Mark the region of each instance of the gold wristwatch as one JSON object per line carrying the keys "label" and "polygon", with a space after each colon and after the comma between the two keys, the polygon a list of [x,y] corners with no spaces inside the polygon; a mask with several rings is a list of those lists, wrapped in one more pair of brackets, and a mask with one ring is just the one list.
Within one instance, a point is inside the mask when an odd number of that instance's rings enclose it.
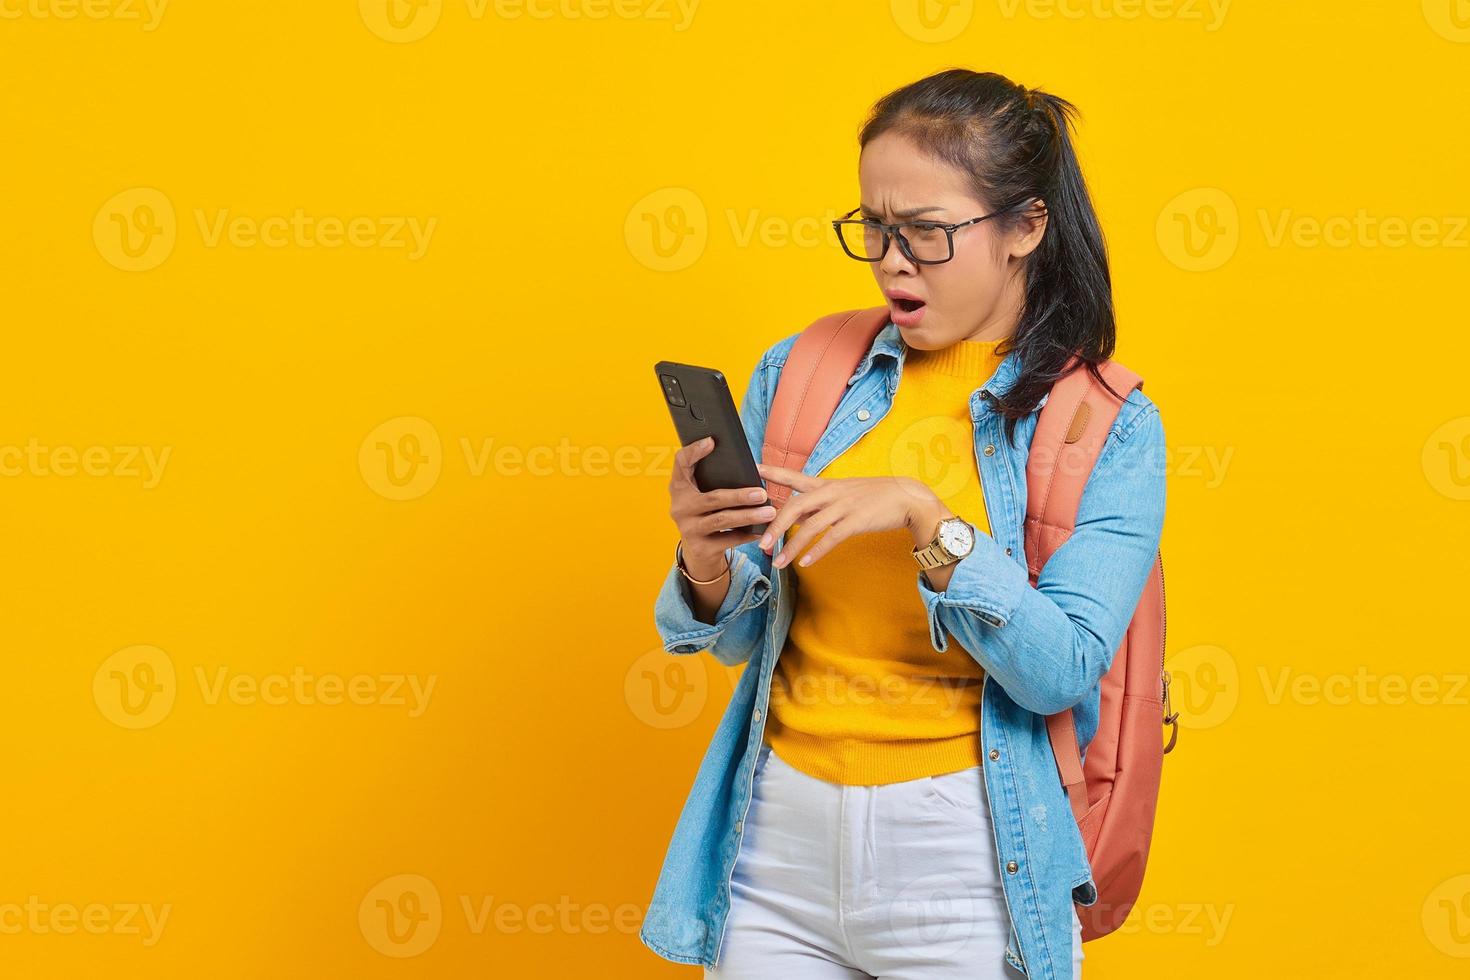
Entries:
{"label": "gold wristwatch", "polygon": [[956,516],[939,520],[934,538],[928,545],[913,548],[912,552],[921,569],[926,570],[960,561],[970,553],[975,543],[975,533],[973,527],[962,518]]}

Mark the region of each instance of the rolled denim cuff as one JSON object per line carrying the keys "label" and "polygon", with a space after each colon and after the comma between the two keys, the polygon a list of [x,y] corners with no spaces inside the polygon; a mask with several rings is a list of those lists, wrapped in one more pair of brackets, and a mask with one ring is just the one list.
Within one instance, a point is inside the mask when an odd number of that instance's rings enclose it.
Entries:
{"label": "rolled denim cuff", "polygon": [[706,623],[694,616],[690,586],[675,564],[671,566],[655,605],[655,623],[667,652],[679,654],[694,653],[708,648],[717,642],[728,626],[740,615],[764,603],[770,593],[770,583],[757,564],[738,549],[731,551],[730,581],[725,597],[717,611],[714,623]]}
{"label": "rolled denim cuff", "polygon": [[948,642],[946,632],[954,632],[952,621],[947,627],[945,618],[960,615],[973,615],[990,627],[1003,627],[1010,619],[1029,583],[1026,573],[989,535],[977,530],[974,546],[970,554],[956,563],[946,588],[943,592],[936,591],[927,584],[922,571],[916,576],[918,589],[927,611],[931,643],[936,652],[946,652]]}

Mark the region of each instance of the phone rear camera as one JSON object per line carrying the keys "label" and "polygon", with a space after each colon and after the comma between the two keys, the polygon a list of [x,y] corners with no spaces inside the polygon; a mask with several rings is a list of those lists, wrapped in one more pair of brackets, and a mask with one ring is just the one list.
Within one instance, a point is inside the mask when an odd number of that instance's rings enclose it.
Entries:
{"label": "phone rear camera", "polygon": [[661,376],[667,402],[676,407],[685,407],[687,403],[682,393],[682,389],[676,377],[666,374]]}

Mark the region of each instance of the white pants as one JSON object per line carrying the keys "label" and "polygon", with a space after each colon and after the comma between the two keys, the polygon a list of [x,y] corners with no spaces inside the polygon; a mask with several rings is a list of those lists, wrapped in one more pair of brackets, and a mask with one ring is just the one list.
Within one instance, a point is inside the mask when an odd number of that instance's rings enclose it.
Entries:
{"label": "white pants", "polygon": [[[716,967],[703,976],[731,980],[940,980],[947,978],[1014,980],[1021,975],[1003,960],[1010,927],[980,767],[885,785],[839,785],[813,777],[787,764],[766,745],[761,748],[741,847],[731,879],[731,905]],[[1072,976],[1081,977],[1081,924],[1074,918]]]}

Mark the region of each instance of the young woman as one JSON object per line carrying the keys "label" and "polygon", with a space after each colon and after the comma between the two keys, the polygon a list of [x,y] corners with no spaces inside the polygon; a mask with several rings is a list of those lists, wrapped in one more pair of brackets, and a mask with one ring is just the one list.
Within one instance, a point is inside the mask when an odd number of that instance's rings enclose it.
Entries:
{"label": "young woman", "polygon": [[[994,977],[1079,977],[1082,935],[1074,904],[1093,905],[1098,894],[1046,735],[1045,715],[1072,708],[1082,746],[1097,732],[1099,688],[1138,601],[1159,544],[1164,508],[1163,433],[1157,409],[1139,389],[1128,394],[1087,483],[1074,533],[1030,586],[1022,544],[1026,458],[1042,402],[1072,355],[1093,366],[1112,355],[1115,329],[1105,246],[1069,136],[1072,104],[990,73],[951,69],[909,84],[878,101],[860,136],[861,207],[837,225],[845,252],[868,265],[891,310],[803,471],[762,466],[762,477],[794,488],[777,513],[761,488],[699,492],[692,465],[713,447],[697,443],[681,448],[669,492],[680,545],[654,608],[657,628],[671,654],[708,650],[723,665],[747,664],[681,814],[639,937],[661,956],[730,980]],[[766,351],[744,396],[741,417],[755,457],[793,334]],[[919,570],[917,550],[942,555],[941,566]],[[769,522],[764,537],[732,529]]]}

